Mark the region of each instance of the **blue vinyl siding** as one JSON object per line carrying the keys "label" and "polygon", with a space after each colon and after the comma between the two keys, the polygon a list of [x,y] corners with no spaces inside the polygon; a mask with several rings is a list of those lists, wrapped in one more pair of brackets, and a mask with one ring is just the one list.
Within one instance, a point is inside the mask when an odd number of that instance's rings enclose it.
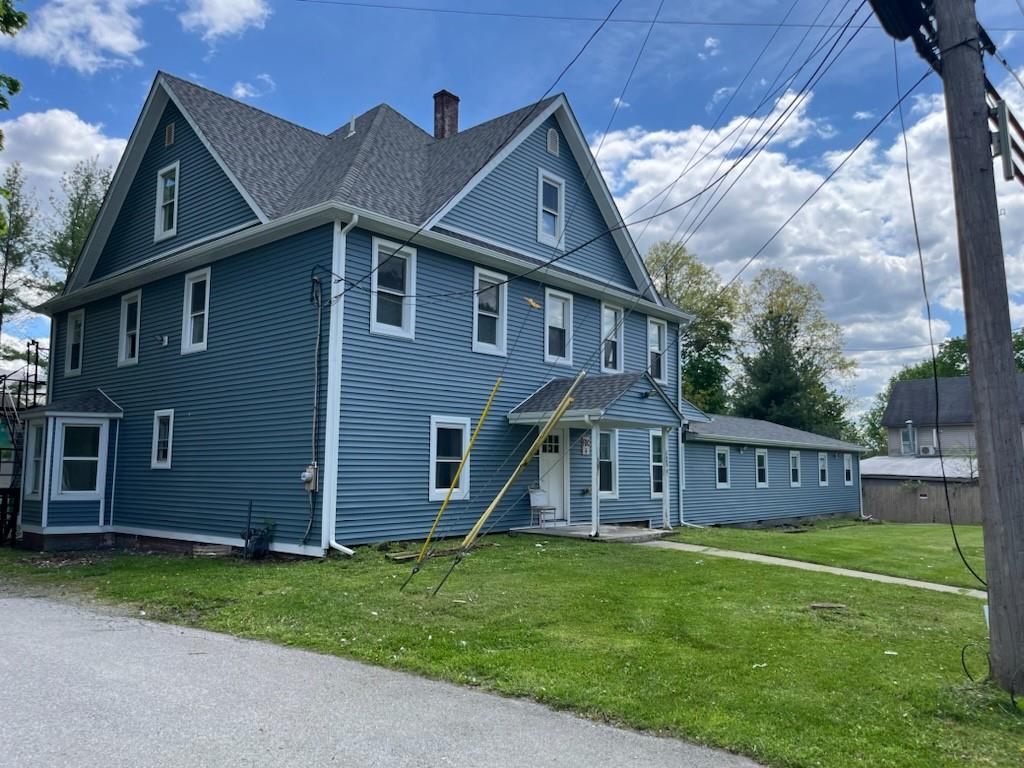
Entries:
{"label": "blue vinyl siding", "polygon": [[[316,312],[310,301],[310,274],[314,266],[331,264],[331,228],[322,226],[211,264],[208,350],[182,356],[180,350],[185,273],[142,286],[139,364],[117,367],[120,295],[87,304],[82,375],[74,377],[63,376],[67,313],[57,316],[53,399],[99,387],[125,410],[120,429],[113,517],[115,526],[237,538],[245,526],[248,500],[254,501],[254,523],[275,522],[274,542],[299,543],[308,522],[308,497],[298,477],[310,459]],[[154,409],[174,408],[172,469],[150,469]],[[324,301],[321,355],[321,388],[326,387],[328,303]],[[318,461],[322,463],[325,403],[321,398]],[[308,543],[319,546],[321,533],[318,512]]]}
{"label": "blue vinyl siding", "polygon": [[[538,202],[538,168],[565,180],[565,250],[572,250],[609,228],[555,119],[551,117],[535,130],[442,219],[440,226],[448,225],[542,259],[550,259],[563,251],[537,241]],[[593,276],[635,290],[635,283],[612,236],[605,235],[559,261],[559,266]],[[546,138],[549,127],[559,131],[560,151],[558,157],[547,152]]]}
{"label": "blue vinyl siding", "polygon": [[719,524],[752,523],[763,520],[831,514],[857,513],[860,509],[859,486],[859,458],[853,454],[853,485],[845,486],[843,476],[843,453],[828,452],[829,484],[826,488],[818,485],[818,450],[800,449],[801,487],[792,488],[789,479],[789,448],[768,448],[768,488],[757,488],[755,484],[755,446],[749,444],[743,451],[739,445],[730,445],[730,489],[717,489],[715,482],[715,443],[689,440],[685,449],[686,486],[684,492],[684,513],[687,522],[706,525]]}
{"label": "blue vinyl siding", "polygon": [[[257,216],[203,145],[174,104],[170,102],[166,107],[127,194],[95,268],[91,280],[96,280],[162,253],[180,248],[191,242],[246,223],[257,221]],[[179,191],[176,235],[154,242],[157,182],[158,171],[176,161],[180,163],[178,182]],[[175,125],[175,141],[170,147],[164,147],[164,126],[173,121]]]}
{"label": "blue vinyl siding", "polygon": [[99,526],[100,500],[57,500],[51,498],[48,503],[47,518],[47,531],[53,528],[76,526]]}
{"label": "blue vinyl siding", "polygon": [[[544,312],[528,309],[527,297],[544,304],[544,285],[527,280],[514,280],[508,287],[507,358],[472,352],[473,296],[466,293],[434,300],[427,295],[473,288],[473,264],[421,247],[417,253],[417,300],[414,340],[369,334],[370,297],[368,291],[352,290],[346,295],[341,394],[337,523],[337,540],[347,544],[420,537],[426,534],[440,504],[428,501],[430,415],[469,417],[474,427],[496,377],[501,373],[505,381],[474,449],[470,467],[470,499],[452,502],[441,527],[442,536],[465,532],[479,516],[521,459],[537,430],[507,424],[508,412],[551,378],[570,376],[583,365],[597,373],[596,352],[600,336],[598,300],[575,295],[573,311],[573,366],[545,364],[543,345]],[[646,430],[632,430],[643,443],[642,494],[628,480],[619,502],[603,505],[609,514],[631,519],[660,518],[661,501],[649,499]],[[529,518],[527,488],[539,478],[534,460],[494,514],[490,530],[501,530],[528,524]],[[633,312],[625,324],[625,370],[643,370],[646,357],[646,316]],[[346,274],[365,274],[370,270],[371,234],[358,228],[348,235]],[[669,392],[676,392],[676,325],[669,324]],[[580,457],[576,432],[570,438],[573,478],[580,458],[589,467],[590,457]],[[624,440],[623,454],[632,465],[638,455],[631,438]],[[571,515],[578,522],[575,487]],[[623,476],[632,471],[623,464]]]}

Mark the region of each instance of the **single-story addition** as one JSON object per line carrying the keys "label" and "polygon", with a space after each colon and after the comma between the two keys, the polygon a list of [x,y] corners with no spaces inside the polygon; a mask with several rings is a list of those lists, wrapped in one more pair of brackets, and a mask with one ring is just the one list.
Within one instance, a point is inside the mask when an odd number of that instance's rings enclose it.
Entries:
{"label": "single-story addition", "polygon": [[[956,523],[982,523],[982,519],[978,480],[977,461],[972,456],[918,457],[912,456],[875,456],[862,461],[864,511],[866,515],[883,521],[911,523],[946,523],[951,511]],[[949,508],[946,503],[947,489],[949,494]]]}

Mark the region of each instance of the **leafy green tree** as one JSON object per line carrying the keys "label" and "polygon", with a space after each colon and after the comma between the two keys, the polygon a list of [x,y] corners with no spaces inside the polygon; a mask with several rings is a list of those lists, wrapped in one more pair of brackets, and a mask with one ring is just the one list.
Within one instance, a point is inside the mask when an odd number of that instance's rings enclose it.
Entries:
{"label": "leafy green tree", "polygon": [[728,363],[735,350],[734,329],[738,313],[740,296],[738,284],[724,289],[716,272],[679,244],[667,241],[652,245],[645,260],[661,294],[695,318],[681,330],[681,369],[684,397],[706,412],[719,413],[727,410],[729,369]]}
{"label": "leafy green tree", "polygon": [[[28,16],[25,12],[15,9],[13,0],[0,0],[0,34],[13,36],[28,23]],[[0,110],[6,110],[10,109],[9,97],[16,95],[21,90],[21,82],[13,76],[0,72]],[[3,150],[3,134],[0,130],[0,150]]]}
{"label": "leafy green tree", "polygon": [[5,220],[5,227],[0,233],[0,334],[9,317],[29,304],[24,292],[27,286],[28,269],[36,254],[37,242],[35,223],[38,211],[34,200],[25,188],[25,180],[21,164],[17,162],[8,167],[3,177],[0,204]]}

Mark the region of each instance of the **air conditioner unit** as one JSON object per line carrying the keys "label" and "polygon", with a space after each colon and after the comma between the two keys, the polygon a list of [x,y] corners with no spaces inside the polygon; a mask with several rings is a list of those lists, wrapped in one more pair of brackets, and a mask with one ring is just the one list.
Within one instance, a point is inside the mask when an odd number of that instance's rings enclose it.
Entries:
{"label": "air conditioner unit", "polygon": [[933,456],[937,455],[936,447],[931,446],[920,446],[920,456]]}

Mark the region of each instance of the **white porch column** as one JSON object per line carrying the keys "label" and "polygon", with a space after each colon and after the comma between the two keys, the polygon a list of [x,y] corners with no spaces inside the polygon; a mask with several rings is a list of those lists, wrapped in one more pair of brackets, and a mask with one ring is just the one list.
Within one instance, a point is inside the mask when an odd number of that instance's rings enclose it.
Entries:
{"label": "white porch column", "polygon": [[600,443],[600,431],[598,425],[592,425],[591,430],[591,514],[591,536],[596,538],[599,534],[600,514],[599,508],[600,502],[600,480],[599,465]]}
{"label": "white porch column", "polygon": [[671,490],[670,473],[671,463],[669,459],[670,455],[670,445],[669,440],[671,429],[663,426],[661,430],[662,446],[662,458],[663,478],[662,501],[663,529],[671,529],[670,518],[670,500]]}

